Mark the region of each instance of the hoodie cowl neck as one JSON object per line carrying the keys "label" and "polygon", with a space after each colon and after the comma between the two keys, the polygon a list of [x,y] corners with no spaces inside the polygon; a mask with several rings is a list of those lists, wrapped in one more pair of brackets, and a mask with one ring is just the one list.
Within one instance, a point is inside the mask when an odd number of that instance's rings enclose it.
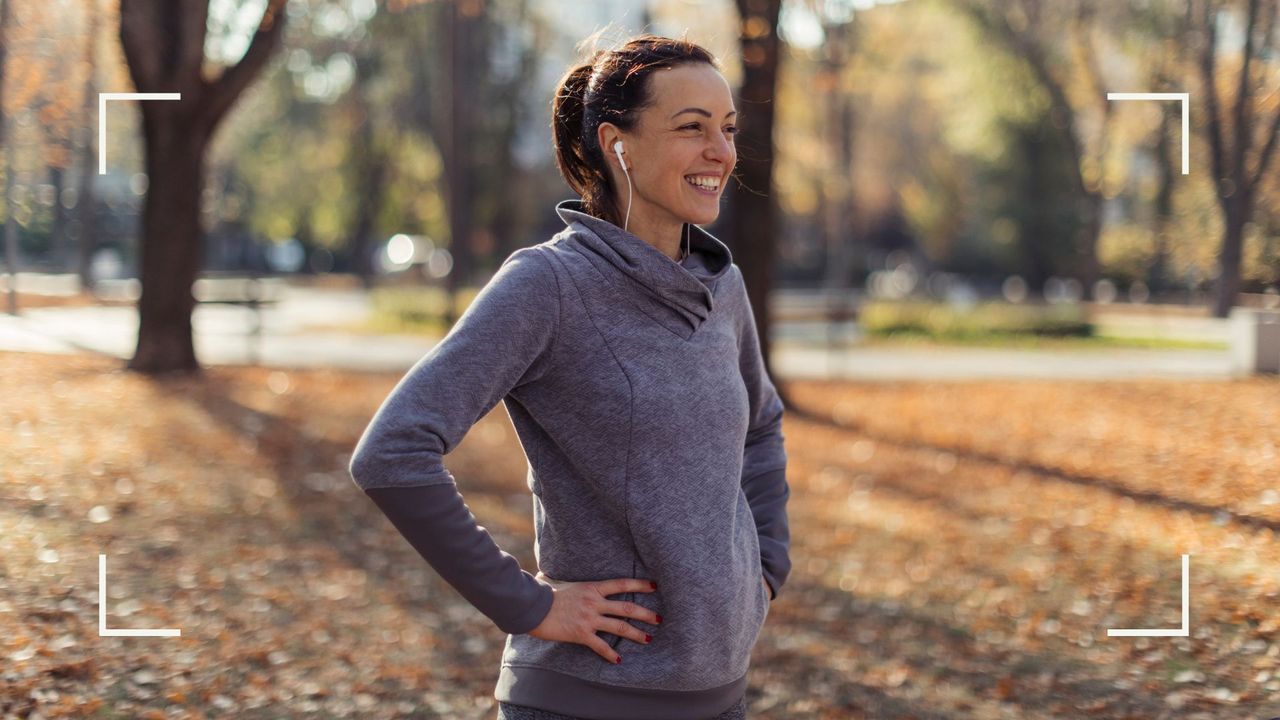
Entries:
{"label": "hoodie cowl neck", "polygon": [[686,223],[681,230],[688,232],[691,248],[690,255],[678,263],[638,236],[610,222],[586,213],[581,198],[561,201],[556,207],[556,212],[569,228],[578,231],[576,235],[591,261],[603,270],[612,268],[631,279],[638,291],[657,300],[677,313],[684,331],[679,334],[688,337],[709,316],[714,307],[714,292],[719,281],[728,274],[733,255],[724,243],[698,226]]}

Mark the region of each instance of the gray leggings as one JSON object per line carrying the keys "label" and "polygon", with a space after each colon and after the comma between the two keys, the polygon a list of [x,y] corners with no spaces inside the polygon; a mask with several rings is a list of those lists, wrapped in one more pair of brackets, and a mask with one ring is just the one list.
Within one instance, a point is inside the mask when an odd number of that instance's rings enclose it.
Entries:
{"label": "gray leggings", "polygon": [[[583,720],[583,719],[539,709],[522,706],[503,702],[499,702],[497,720]],[[747,714],[745,695],[736,704],[720,714],[707,720],[747,720]]]}

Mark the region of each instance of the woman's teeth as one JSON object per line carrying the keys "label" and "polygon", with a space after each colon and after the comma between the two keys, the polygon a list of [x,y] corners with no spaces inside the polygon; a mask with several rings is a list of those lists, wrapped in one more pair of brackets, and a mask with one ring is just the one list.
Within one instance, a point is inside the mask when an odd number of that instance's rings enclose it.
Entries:
{"label": "woman's teeth", "polygon": [[720,178],[686,176],[685,180],[696,188],[709,193],[714,193],[718,190],[720,182]]}

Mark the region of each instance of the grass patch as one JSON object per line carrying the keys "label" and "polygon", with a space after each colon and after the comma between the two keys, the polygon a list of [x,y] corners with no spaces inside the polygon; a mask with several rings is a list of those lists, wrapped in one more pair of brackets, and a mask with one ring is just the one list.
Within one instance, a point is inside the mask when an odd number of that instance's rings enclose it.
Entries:
{"label": "grass patch", "polygon": [[[370,294],[371,311],[368,322],[344,329],[372,333],[397,333],[419,335],[441,336],[450,330],[443,317],[450,297],[443,289],[432,287],[387,287],[374,289]],[[454,297],[455,317],[462,314],[478,294],[479,289],[467,288],[458,292]]]}
{"label": "grass patch", "polygon": [[859,324],[868,335],[886,337],[907,334],[942,340],[965,340],[1012,336],[1059,337],[1092,337],[1095,330],[1087,315],[1087,311],[1082,305],[1016,305],[999,302],[986,302],[963,308],[941,303],[915,301],[897,302],[873,301],[863,305],[859,312]]}
{"label": "grass patch", "polygon": [[898,345],[950,345],[1062,350],[1118,348],[1226,350],[1230,345],[1221,341],[1114,335],[1103,335],[1091,321],[1085,305],[1017,305],[1001,302],[984,302],[967,309],[937,302],[915,301],[871,301],[860,308],[859,323],[865,335],[864,345],[873,346]]}
{"label": "grass patch", "polygon": [[1139,349],[1166,349],[1225,350],[1230,346],[1224,342],[1177,339],[1096,335],[1084,337],[1056,337],[1002,334],[977,335],[958,338],[939,338],[921,333],[902,332],[884,336],[869,336],[859,344],[865,347],[921,347],[932,346],[991,347],[1050,350],[1092,350],[1112,348]]}

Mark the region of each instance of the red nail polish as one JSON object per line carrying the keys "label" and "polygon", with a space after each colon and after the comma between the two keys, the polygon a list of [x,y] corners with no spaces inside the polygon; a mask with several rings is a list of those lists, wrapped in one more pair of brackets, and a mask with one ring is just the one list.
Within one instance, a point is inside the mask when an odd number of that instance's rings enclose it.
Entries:
{"label": "red nail polish", "polygon": [[656,581],[651,581],[651,588],[655,590],[657,589],[657,585]]}
{"label": "red nail polish", "polygon": [[662,624],[663,618],[660,614],[656,616],[657,622],[658,624]]}
{"label": "red nail polish", "polygon": [[650,643],[652,640],[652,636],[648,634],[645,634],[645,639],[646,643]]}
{"label": "red nail polish", "polygon": [[620,664],[622,659],[621,658],[620,654],[619,656],[617,656],[615,660],[615,664]]}

